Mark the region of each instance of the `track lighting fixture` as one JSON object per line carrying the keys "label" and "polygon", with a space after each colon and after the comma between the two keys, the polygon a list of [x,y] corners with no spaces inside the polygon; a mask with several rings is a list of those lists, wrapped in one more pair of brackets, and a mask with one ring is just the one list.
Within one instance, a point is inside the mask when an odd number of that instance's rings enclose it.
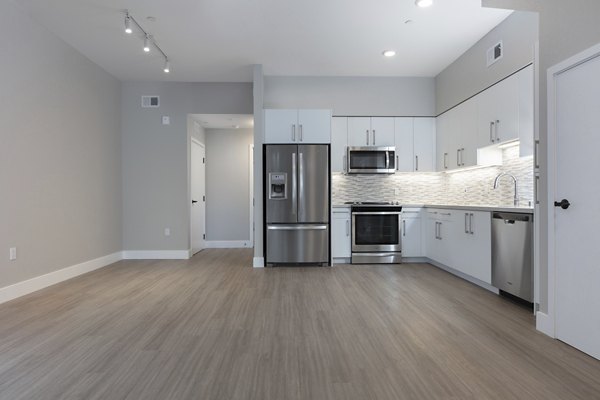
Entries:
{"label": "track lighting fixture", "polygon": [[128,13],[126,13],[125,22],[125,33],[130,34],[133,32],[131,25],[131,18]]}
{"label": "track lighting fixture", "polygon": [[144,46],[143,48],[144,52],[150,52],[150,37],[147,33],[144,40]]}
{"label": "track lighting fixture", "polygon": [[133,29],[134,25],[139,32],[140,30],[144,37],[144,45],[143,49],[145,53],[149,53],[153,46],[164,58],[164,65],[163,69],[164,73],[170,73],[170,61],[168,57],[164,51],[159,47],[153,37],[149,33],[145,31],[134,17],[130,15],[128,10],[125,10],[125,22],[124,20],[125,27],[125,31],[128,35],[133,33]]}

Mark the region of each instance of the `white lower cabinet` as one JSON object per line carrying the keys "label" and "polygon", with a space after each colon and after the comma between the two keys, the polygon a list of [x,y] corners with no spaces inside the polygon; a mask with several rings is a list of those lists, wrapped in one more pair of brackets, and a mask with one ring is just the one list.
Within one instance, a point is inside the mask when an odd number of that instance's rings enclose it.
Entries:
{"label": "white lower cabinet", "polygon": [[491,285],[491,216],[490,212],[462,210],[434,209],[427,208],[425,212],[425,255],[432,260]]}
{"label": "white lower cabinet", "polygon": [[332,233],[331,246],[332,259],[336,259],[349,259],[351,256],[351,215],[349,206],[344,208],[334,208],[332,212],[331,229]]}
{"label": "white lower cabinet", "polygon": [[421,209],[417,208],[408,208],[402,210],[402,225],[401,229],[402,233],[402,257],[423,257],[422,242],[422,226]]}

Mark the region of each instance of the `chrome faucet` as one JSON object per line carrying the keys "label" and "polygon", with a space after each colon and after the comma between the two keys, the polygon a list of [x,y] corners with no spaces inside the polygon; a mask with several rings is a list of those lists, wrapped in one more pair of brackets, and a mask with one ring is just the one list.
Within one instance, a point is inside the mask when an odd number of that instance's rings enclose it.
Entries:
{"label": "chrome faucet", "polygon": [[499,180],[504,176],[508,176],[512,178],[514,182],[514,207],[518,206],[519,202],[518,192],[517,185],[517,178],[513,175],[509,174],[505,172],[501,172],[498,176],[497,175],[494,181],[493,189],[497,189],[498,188]]}

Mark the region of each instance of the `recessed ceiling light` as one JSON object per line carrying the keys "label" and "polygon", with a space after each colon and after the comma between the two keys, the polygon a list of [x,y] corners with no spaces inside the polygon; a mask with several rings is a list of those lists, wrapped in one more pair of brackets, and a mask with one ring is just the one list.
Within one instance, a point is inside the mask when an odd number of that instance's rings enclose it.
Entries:
{"label": "recessed ceiling light", "polygon": [[392,57],[396,55],[396,52],[393,50],[387,50],[383,52],[383,56],[388,57]]}
{"label": "recessed ceiling light", "polygon": [[418,7],[423,7],[421,8],[429,7],[433,4],[433,0],[416,0],[415,3]]}

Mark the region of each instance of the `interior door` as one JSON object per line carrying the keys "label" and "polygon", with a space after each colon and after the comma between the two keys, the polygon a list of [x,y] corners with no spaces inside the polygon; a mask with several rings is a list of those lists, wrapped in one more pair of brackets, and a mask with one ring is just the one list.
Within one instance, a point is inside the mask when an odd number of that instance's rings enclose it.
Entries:
{"label": "interior door", "polygon": [[555,79],[556,89],[556,147],[555,159],[556,165],[555,200],[568,199],[572,205],[566,209],[555,207],[555,213],[556,310],[555,321],[557,338],[595,357],[600,359],[600,312],[600,247],[598,243],[598,229],[600,225],[600,192],[597,175],[600,165],[600,159],[597,155],[600,139],[597,114],[600,109],[600,56],[557,75]]}
{"label": "interior door", "polygon": [[192,197],[191,216],[191,241],[192,253],[195,254],[205,248],[205,158],[205,150],[204,146],[192,140],[191,151],[191,193]]}
{"label": "interior door", "polygon": [[320,223],[329,221],[329,152],[328,145],[298,145],[298,223]]}

